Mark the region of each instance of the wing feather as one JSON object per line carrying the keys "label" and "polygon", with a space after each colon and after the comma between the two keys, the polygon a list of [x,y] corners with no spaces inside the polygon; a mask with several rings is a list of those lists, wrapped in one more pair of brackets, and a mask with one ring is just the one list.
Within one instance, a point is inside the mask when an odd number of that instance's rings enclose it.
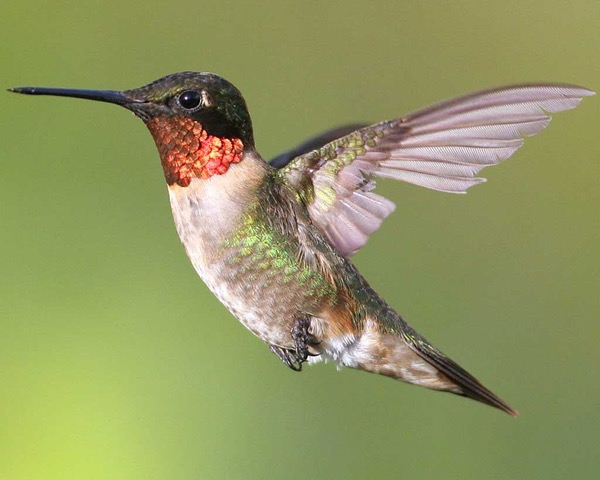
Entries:
{"label": "wing feather", "polygon": [[[523,137],[535,135],[545,128],[551,119],[548,113],[575,108],[584,96],[595,95],[592,91],[576,86],[561,84],[534,84],[504,87],[477,92],[440,103],[395,120],[382,122],[359,129],[297,157],[280,170],[280,175],[306,199],[308,211],[313,221],[325,234],[330,242],[344,255],[352,255],[365,244],[369,236],[395,208],[394,203],[370,191],[375,187],[374,177],[390,178],[444,192],[464,193],[469,188],[486,180],[475,176],[485,167],[496,164],[510,157],[523,143]],[[334,131],[329,131],[321,140],[332,137]]]}

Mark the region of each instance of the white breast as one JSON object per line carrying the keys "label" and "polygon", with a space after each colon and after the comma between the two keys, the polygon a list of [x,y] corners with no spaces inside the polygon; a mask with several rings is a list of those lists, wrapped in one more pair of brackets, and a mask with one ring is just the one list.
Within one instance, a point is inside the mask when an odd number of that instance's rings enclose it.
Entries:
{"label": "white breast", "polygon": [[[225,175],[216,175],[208,179],[194,179],[187,188],[176,185],[169,186],[169,194],[174,219],[178,233],[186,251],[196,271],[216,297],[252,332],[268,343],[282,344],[281,329],[274,328],[269,319],[279,317],[280,324],[287,320],[292,321],[287,312],[277,312],[285,306],[279,304],[277,295],[266,291],[262,281],[246,281],[242,278],[237,266],[232,266],[231,258],[236,252],[227,250],[222,247],[236,232],[246,213],[256,199],[255,190],[262,180],[265,170],[264,162],[260,159],[246,158],[241,162],[233,165]],[[284,330],[288,336],[289,328]]]}

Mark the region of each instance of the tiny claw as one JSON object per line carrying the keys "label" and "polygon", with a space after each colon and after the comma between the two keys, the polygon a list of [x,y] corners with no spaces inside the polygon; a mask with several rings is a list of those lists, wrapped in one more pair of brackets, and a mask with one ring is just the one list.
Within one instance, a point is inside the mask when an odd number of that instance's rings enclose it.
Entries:
{"label": "tiny claw", "polygon": [[302,371],[302,363],[297,361],[296,355],[295,351],[288,349],[269,344],[269,349],[287,366],[294,371],[298,372]]}

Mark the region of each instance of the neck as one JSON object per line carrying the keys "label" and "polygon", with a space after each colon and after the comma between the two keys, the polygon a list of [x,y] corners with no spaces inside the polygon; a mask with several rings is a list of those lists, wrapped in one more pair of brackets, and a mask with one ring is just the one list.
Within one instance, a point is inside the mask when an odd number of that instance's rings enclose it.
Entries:
{"label": "neck", "polygon": [[270,168],[255,152],[247,152],[241,162],[231,165],[229,172],[225,175],[215,175],[208,179],[193,179],[188,186],[184,187],[174,184],[168,187],[173,213],[179,234],[187,248],[193,247],[207,252],[221,245],[224,239],[233,234],[243,220],[256,206],[260,199],[260,191]]}
{"label": "neck", "polygon": [[221,175],[227,172],[231,164],[238,163],[242,160],[244,147],[240,138],[227,138],[210,135],[198,121],[185,117],[160,116],[152,118],[146,124],[154,139],[159,152],[164,173],[168,185],[176,184],[182,187],[187,187],[193,178],[206,179],[216,175]]}

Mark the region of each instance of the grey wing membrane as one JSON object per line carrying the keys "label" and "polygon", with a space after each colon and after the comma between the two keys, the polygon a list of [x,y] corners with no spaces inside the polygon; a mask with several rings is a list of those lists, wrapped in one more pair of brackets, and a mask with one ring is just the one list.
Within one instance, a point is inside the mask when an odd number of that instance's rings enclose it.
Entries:
{"label": "grey wing membrane", "polygon": [[574,108],[584,96],[595,95],[592,91],[576,86],[560,84],[532,84],[511,86],[481,91],[437,104],[396,120],[386,121],[360,129],[296,158],[278,171],[307,204],[310,217],[341,254],[348,256],[354,254],[367,242],[369,236],[396,207],[392,202],[373,192],[375,177],[396,179],[435,190],[454,193],[466,193],[467,189],[486,180],[475,176],[485,167],[496,164],[510,157],[523,143],[523,137],[535,135],[548,125],[551,113]]}

